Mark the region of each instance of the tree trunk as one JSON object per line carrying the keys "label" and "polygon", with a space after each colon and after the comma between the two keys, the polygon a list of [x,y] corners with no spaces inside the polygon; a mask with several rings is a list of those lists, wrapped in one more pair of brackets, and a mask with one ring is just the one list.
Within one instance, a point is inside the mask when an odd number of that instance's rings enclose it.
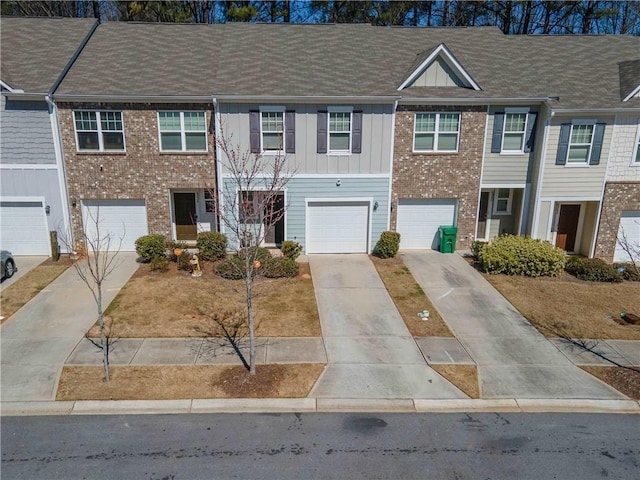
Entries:
{"label": "tree trunk", "polygon": [[[110,381],[109,360],[109,350],[108,339],[106,335],[105,328],[103,311],[102,304],[102,286],[101,282],[97,284],[97,297],[98,317],[98,321],[100,329],[100,344],[102,349],[103,357],[103,364],[105,375],[105,379],[108,383]],[[96,265],[98,262],[96,258]]]}
{"label": "tree trunk", "polygon": [[255,357],[255,339],[254,320],[252,300],[253,295],[252,291],[253,273],[251,270],[251,266],[247,265],[247,274],[245,277],[246,294],[247,306],[247,313],[249,332],[250,347],[249,360],[249,373],[254,376],[256,372]]}

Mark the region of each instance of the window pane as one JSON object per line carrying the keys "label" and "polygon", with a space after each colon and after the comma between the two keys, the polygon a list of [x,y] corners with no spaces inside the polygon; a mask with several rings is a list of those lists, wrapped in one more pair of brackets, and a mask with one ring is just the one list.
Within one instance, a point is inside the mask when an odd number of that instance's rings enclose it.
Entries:
{"label": "window pane", "polygon": [[96,112],[90,112],[78,111],[75,112],[76,126],[76,131],[85,130],[91,130],[96,131],[97,129]]}
{"label": "window pane", "polygon": [[159,119],[160,127],[161,131],[170,130],[180,130],[180,112],[159,112]]}
{"label": "window pane", "polygon": [[508,200],[504,199],[498,199],[496,205],[496,211],[501,212],[506,212],[507,210],[508,204]]}
{"label": "window pane", "polygon": [[457,147],[457,134],[444,134],[440,133],[438,139],[438,150],[447,151],[455,151]]}
{"label": "window pane", "polygon": [[182,150],[181,133],[161,133],[161,146],[162,150]]}
{"label": "window pane", "polygon": [[185,131],[195,131],[202,132],[206,130],[205,116],[204,112],[184,112],[184,121]]}
{"label": "window pane", "polygon": [[416,133],[415,137],[415,141],[414,150],[419,151],[433,151],[434,147],[434,134],[420,134]]}
{"label": "window pane", "polygon": [[186,141],[186,150],[190,150],[205,151],[206,149],[206,135],[202,133],[185,133]]}
{"label": "window pane", "polygon": [[506,189],[502,188],[503,189],[498,189],[498,193],[497,195],[499,199],[508,199],[510,195],[510,189]]}
{"label": "window pane", "polygon": [[568,162],[586,162],[589,150],[589,146],[571,146],[569,151]]}
{"label": "window pane", "polygon": [[108,112],[104,111],[100,113],[102,131],[122,131],[122,121],[121,112]]}
{"label": "window pane", "polygon": [[350,133],[331,133],[330,136],[330,141],[329,150],[334,151],[349,151],[350,145],[349,146],[350,140]]}
{"label": "window pane", "polygon": [[505,127],[505,132],[524,132],[526,120],[526,114],[522,113],[514,114],[506,114]]}
{"label": "window pane", "polygon": [[124,150],[124,146],[123,135],[122,133],[115,133],[103,132],[103,148],[106,150]]}
{"label": "window pane", "polygon": [[592,134],[593,130],[593,125],[574,125],[572,130],[571,143],[574,144],[578,143],[583,144],[591,143]]}
{"label": "window pane", "polygon": [[524,136],[520,133],[515,134],[513,133],[507,133],[504,135],[503,146],[503,150],[510,151],[522,151],[522,145]]}
{"label": "window pane", "polygon": [[98,136],[97,132],[87,132],[89,133],[82,132],[78,132],[78,146],[79,150],[99,150]]}
{"label": "window pane", "polygon": [[458,131],[459,118],[459,114],[440,114],[440,119],[439,123],[440,131],[454,132]]}
{"label": "window pane", "polygon": [[283,131],[283,112],[262,112],[262,127],[263,131],[275,132],[279,132]]}
{"label": "window pane", "polygon": [[282,135],[278,133],[263,133],[263,150],[281,150],[282,142]]}
{"label": "window pane", "polygon": [[636,154],[635,161],[636,163],[640,163],[640,141],[636,149]]}
{"label": "window pane", "polygon": [[350,117],[351,116],[349,112],[331,112],[330,117],[329,130],[333,132],[334,131],[350,132]]}
{"label": "window pane", "polygon": [[416,120],[415,118],[416,123],[415,132],[435,132],[435,122],[436,114],[416,114]]}

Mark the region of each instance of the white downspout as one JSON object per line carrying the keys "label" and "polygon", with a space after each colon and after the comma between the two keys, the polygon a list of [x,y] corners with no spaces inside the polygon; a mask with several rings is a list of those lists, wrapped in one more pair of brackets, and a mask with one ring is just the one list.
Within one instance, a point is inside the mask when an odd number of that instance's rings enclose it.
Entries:
{"label": "white downspout", "polygon": [[[396,99],[393,104],[391,133],[390,150],[389,179],[388,199],[387,222],[387,231],[391,230],[390,229],[392,212],[392,203],[393,175],[394,159],[395,137],[395,129],[396,113],[398,102]],[[397,224],[396,227],[397,230]]]}
{"label": "white downspout", "polygon": [[216,220],[218,224],[218,229],[223,235],[226,231],[224,223],[220,220],[220,216],[224,210],[224,204],[223,185],[221,161],[221,149],[218,140],[221,134],[221,119],[217,99],[214,95],[212,98],[212,102],[214,110],[214,132],[216,172],[216,178],[218,194],[218,217]]}

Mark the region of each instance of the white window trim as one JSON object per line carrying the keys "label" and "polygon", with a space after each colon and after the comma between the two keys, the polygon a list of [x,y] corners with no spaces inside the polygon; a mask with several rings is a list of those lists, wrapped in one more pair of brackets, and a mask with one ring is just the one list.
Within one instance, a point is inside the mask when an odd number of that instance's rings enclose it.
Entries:
{"label": "white window trim", "polygon": [[[412,153],[458,153],[459,149],[459,145],[461,128],[461,112],[424,112],[418,111],[414,113],[414,118],[412,148]],[[435,114],[436,118],[434,134],[434,150],[415,150],[416,128],[417,123],[416,120],[418,114]],[[440,150],[437,148],[439,135],[439,122],[441,114],[454,114],[458,115],[458,129],[456,132],[456,146],[455,150]],[[448,130],[445,134],[452,134]],[[421,133],[432,133],[430,132],[418,132]]]}
{"label": "white window trim", "polygon": [[[353,107],[342,107],[334,106],[332,107],[327,107],[327,155],[351,155],[352,151],[353,131]],[[350,113],[349,147],[348,150],[330,150],[331,141],[330,143],[331,137],[330,123],[331,113]],[[333,132],[336,133],[346,133],[344,132]]]}
{"label": "white window trim", "polygon": [[[189,153],[204,153],[208,152],[208,140],[207,135],[208,129],[206,116],[206,112],[202,111],[194,110],[180,111],[178,112],[174,110],[162,110],[157,112],[158,140],[159,151],[163,153],[188,152]],[[184,119],[184,113],[204,113],[205,126],[203,131],[205,138],[205,150],[190,150],[186,148],[186,133]],[[164,133],[181,133],[181,143],[182,149],[178,150],[164,150],[162,147],[162,142],[161,135],[163,132],[160,126],[160,113],[180,113],[180,131],[176,130],[165,130]]]}
{"label": "white window trim", "polygon": [[[565,168],[574,168],[589,167],[589,162],[592,150],[595,135],[596,127],[596,120],[574,120],[572,122],[571,129],[569,135],[569,142],[567,148],[567,152],[565,160]],[[579,125],[590,125],[593,127],[592,130],[591,139],[585,161],[577,162],[571,162],[569,159],[572,144],[571,140],[574,126],[578,126]],[[580,144],[574,144],[577,146],[584,146],[588,144],[582,143]]]}
{"label": "white window trim", "polygon": [[633,153],[632,152],[631,162],[630,166],[635,167],[640,167],[640,161],[636,160],[638,153],[640,149],[640,119],[639,117],[638,122],[637,131],[636,136]]}
{"label": "white window trim", "polygon": [[[260,150],[262,154],[267,155],[283,155],[286,150],[286,135],[285,112],[286,110],[284,106],[260,106]],[[282,113],[283,126],[282,137],[282,142],[281,149],[277,150],[265,150],[264,147],[263,137],[262,120],[262,112],[278,112]]]}
{"label": "white window trim", "polygon": [[[527,130],[529,122],[529,109],[519,108],[505,108],[505,114],[503,120],[502,136],[501,147],[501,154],[510,155],[524,155],[524,150],[527,139]],[[525,120],[524,129],[522,133],[522,139],[521,148],[517,150],[508,150],[504,149],[504,140],[506,132],[506,128],[507,116],[510,114],[525,114]],[[517,133],[515,132],[507,132],[510,133]]]}
{"label": "white window trim", "polygon": [[[96,110],[80,109],[73,111],[73,120],[76,144],[76,150],[78,153],[97,152],[110,152],[126,153],[126,143],[125,132],[124,117],[121,110]],[[76,121],[76,112],[86,112],[95,113],[96,116],[98,140],[99,149],[80,149],[78,133]],[[121,132],[123,140],[123,149],[105,149],[104,146],[103,133],[100,115],[101,112],[119,113],[122,126],[122,130],[108,130],[105,132]],[[84,130],[81,132],[93,132],[93,130]]]}
{"label": "white window trim", "polygon": [[505,187],[499,188],[495,188],[493,196],[494,198],[493,203],[492,214],[498,216],[504,216],[511,215],[512,211],[512,207],[514,190],[515,189],[509,188],[509,196],[507,200],[507,208],[505,211],[501,211],[497,210],[498,202],[500,199],[504,200],[504,197],[499,197],[499,189],[505,189]]}

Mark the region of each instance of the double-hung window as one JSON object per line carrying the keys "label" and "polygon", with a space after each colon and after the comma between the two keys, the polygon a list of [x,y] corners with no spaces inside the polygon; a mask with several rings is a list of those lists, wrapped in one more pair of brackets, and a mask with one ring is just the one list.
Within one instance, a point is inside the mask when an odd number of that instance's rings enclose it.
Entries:
{"label": "double-hung window", "polygon": [[77,147],[78,151],[125,151],[124,132],[122,114],[120,111],[73,111],[76,134]]}
{"label": "double-hung window", "polygon": [[184,152],[197,151],[202,152],[207,151],[207,130],[205,112],[186,112],[162,111],[158,113],[158,119],[161,151],[173,151]]}
{"label": "double-hung window", "polygon": [[524,144],[526,139],[527,117],[527,113],[506,113],[505,116],[501,151],[509,153],[515,152],[520,153],[524,152]]}
{"label": "double-hung window", "polygon": [[262,151],[267,152],[278,152],[285,151],[284,118],[284,109],[271,109],[265,110],[264,108],[261,112],[261,133]]}
{"label": "double-hung window", "polygon": [[495,190],[494,214],[501,215],[507,215],[511,213],[512,195],[512,189],[506,188],[500,188]]}
{"label": "double-hung window", "polygon": [[328,139],[329,153],[351,153],[351,131],[352,121],[351,117],[352,113],[351,110],[330,109],[328,113],[329,117]]}
{"label": "double-hung window", "polygon": [[414,125],[414,151],[419,152],[453,152],[457,151],[460,128],[460,113],[416,113]]}
{"label": "double-hung window", "polygon": [[215,200],[214,195],[212,191],[208,189],[205,189],[204,193],[205,207],[205,212],[209,213],[214,212],[215,212]]}
{"label": "double-hung window", "polygon": [[573,124],[572,126],[568,150],[567,163],[570,164],[585,164],[589,161],[592,144],[594,129],[594,124]]}

